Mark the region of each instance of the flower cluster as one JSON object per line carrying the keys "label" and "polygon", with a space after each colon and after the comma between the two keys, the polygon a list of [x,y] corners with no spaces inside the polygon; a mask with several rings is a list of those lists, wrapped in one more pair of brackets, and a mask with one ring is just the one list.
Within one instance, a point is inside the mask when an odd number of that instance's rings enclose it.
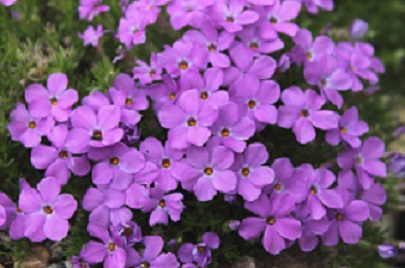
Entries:
{"label": "flower cluster", "polygon": [[[386,165],[380,160],[385,150],[384,144],[378,137],[370,137],[363,142],[361,136],[368,132],[368,125],[360,120],[356,106],[338,113],[343,104],[342,90],[362,91],[364,80],[372,85],[378,82],[378,74],[385,70],[374,54],[373,47],[365,43],[335,43],[327,36],[313,37],[311,33],[293,22],[304,3],[310,12],[317,12],[319,7],[329,10],[333,7],[332,1],[292,0],[243,0],[227,1],[144,0],[132,2],[121,1],[125,17],[120,20],[117,37],[129,49],[134,45],[145,42],[145,27],[157,21],[161,6],[166,4],[172,26],[177,30],[187,26],[193,27],[172,45],[166,45],[161,53],[151,54],[150,63],[138,61],[132,76],[119,74],[108,92],[94,91],[73,108],[78,100],[77,91],[68,88],[68,80],[64,74],[52,74],[48,79],[46,88],[39,84],[29,86],[25,93],[26,106],[20,102],[11,113],[12,120],[8,126],[12,139],[31,149],[31,162],[34,167],[45,171],[47,177],[39,183],[36,190],[23,183],[18,207],[4,196],[0,196],[0,228],[10,228],[10,235],[15,239],[27,237],[33,241],[41,241],[47,238],[58,241],[67,235],[68,222],[77,206],[71,195],[59,195],[60,187],[66,184],[72,176],[85,176],[90,173],[94,187],[88,189],[81,204],[90,214],[87,230],[93,238],[71,262],[78,267],[104,262],[105,267],[181,267],[204,267],[212,262],[212,251],[221,246],[218,234],[206,232],[198,244],[186,243],[180,246],[177,253],[162,253],[164,242],[160,236],[144,236],[132,213],[136,210],[148,215],[149,226],[164,225],[180,221],[186,207],[182,199],[193,194],[198,202],[208,202],[218,195],[225,195],[226,199],[240,199],[255,216],[234,220],[232,229],[247,241],[261,237],[265,250],[275,255],[297,242],[303,251],[312,251],[321,240],[325,246],[335,246],[340,238],[347,244],[356,244],[362,236],[362,223],[368,219],[375,221],[381,216],[386,197],[384,188],[374,177],[386,177]],[[306,162],[294,168],[289,158],[279,158],[269,163],[269,152],[266,145],[250,139],[269,125],[292,129],[299,144],[311,143],[321,131],[325,131],[325,139],[332,147],[342,143],[346,149],[338,155],[337,162],[341,170],[337,176],[327,168],[317,168]],[[142,118],[140,112],[149,109],[148,97],[153,101],[152,106],[160,124],[167,132],[167,139],[163,142],[155,138],[138,135],[138,124]],[[302,65],[305,79],[312,88],[305,89],[295,86],[282,89],[275,79],[275,75],[288,71],[293,64]],[[79,10],[81,18],[91,21],[93,17],[109,9],[100,0],[82,0]],[[295,47],[277,60],[270,54],[283,51],[285,35],[295,43]],[[102,29],[98,27],[82,35],[86,42],[96,45]]]}

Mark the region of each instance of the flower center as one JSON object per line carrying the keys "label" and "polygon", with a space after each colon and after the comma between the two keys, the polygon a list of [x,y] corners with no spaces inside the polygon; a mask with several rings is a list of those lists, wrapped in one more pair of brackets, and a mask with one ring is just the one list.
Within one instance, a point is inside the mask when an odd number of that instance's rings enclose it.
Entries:
{"label": "flower center", "polygon": [[114,243],[109,243],[108,246],[109,251],[114,251],[116,247]]}
{"label": "flower center", "polygon": [[302,116],[300,117],[306,118],[310,115],[309,114],[308,110],[304,109],[305,110],[302,110],[300,114]]}
{"label": "flower center", "polygon": [[338,221],[342,221],[343,219],[343,215],[340,213],[339,212],[336,216],[336,218]]}
{"label": "flower center", "polygon": [[326,79],[322,79],[320,83],[321,86],[324,87],[328,84],[327,83]]}
{"label": "flower center", "polygon": [[150,11],[152,8],[152,6],[150,5],[148,5],[144,8],[148,11]]}
{"label": "flower center", "polygon": [[204,93],[203,91],[200,95],[201,99],[206,100],[208,97],[208,93],[204,91]]}
{"label": "flower center", "polygon": [[132,235],[133,233],[133,229],[129,227],[127,227],[123,230],[125,231],[123,232],[126,237],[127,235],[127,237]]}
{"label": "flower center", "polygon": [[133,31],[133,34],[136,35],[139,33],[139,29],[137,28],[136,27]]}
{"label": "flower center", "polygon": [[169,168],[171,165],[171,163],[170,159],[165,158],[165,159],[162,160],[162,166],[165,168]]}
{"label": "flower center", "polygon": [[362,194],[361,193],[357,193],[356,195],[356,199],[361,200],[362,198]]}
{"label": "flower center", "polygon": [[173,92],[169,94],[169,99],[172,100],[176,97],[176,94]]}
{"label": "flower center", "polygon": [[312,186],[310,189],[310,194],[314,195],[317,194],[317,190],[316,190],[315,186]]}
{"label": "flower center", "polygon": [[230,134],[230,130],[228,128],[224,128],[221,132],[221,135],[224,137],[228,137]]}
{"label": "flower center", "polygon": [[356,156],[355,163],[358,165],[360,165],[362,162],[363,161],[361,157],[359,155],[357,158]]}
{"label": "flower center", "polygon": [[207,175],[212,175],[213,173],[213,169],[210,167],[208,167],[204,169],[204,173]]}
{"label": "flower center", "polygon": [[154,76],[156,76],[156,71],[153,69],[151,69],[149,74],[152,79]]}
{"label": "flower center", "polygon": [[24,211],[20,208],[22,207],[17,206],[16,208],[17,212],[21,213]]}
{"label": "flower center", "polygon": [[277,183],[274,185],[274,189],[278,191],[281,189],[281,184],[279,183]]}
{"label": "flower center", "polygon": [[256,50],[260,47],[259,46],[258,42],[251,42],[249,47],[253,50]]}
{"label": "flower center", "polygon": [[195,119],[192,117],[188,119],[187,123],[189,127],[193,127],[197,125],[197,123],[196,119]]}
{"label": "flower center", "polygon": [[343,127],[340,128],[340,133],[345,134],[347,133],[347,129]]}
{"label": "flower center", "polygon": [[125,105],[128,106],[132,105],[133,103],[133,99],[129,97],[127,97],[125,101]]}
{"label": "flower center", "polygon": [[59,157],[62,159],[64,159],[68,158],[68,152],[66,151],[62,151],[59,153]]}
{"label": "flower center", "polygon": [[250,100],[248,103],[249,110],[250,109],[254,109],[256,105],[256,102],[254,100]]}
{"label": "flower center", "polygon": [[197,250],[198,252],[203,253],[205,251],[206,247],[204,246],[197,246]]}
{"label": "flower center", "polygon": [[150,267],[150,263],[146,261],[142,262],[140,267],[143,268],[149,268]]}
{"label": "flower center", "polygon": [[88,263],[86,262],[81,262],[80,265],[81,268],[87,268],[88,267]]}
{"label": "flower center", "polygon": [[273,17],[270,17],[269,22],[273,25],[277,24],[278,22],[277,18]]}
{"label": "flower center", "polygon": [[57,98],[53,97],[50,99],[50,101],[53,106],[57,105],[58,101]]}
{"label": "flower center", "polygon": [[36,128],[36,122],[32,121],[30,121],[28,125],[29,128],[32,129]]}
{"label": "flower center", "polygon": [[102,134],[103,133],[99,130],[94,130],[93,132],[92,139],[97,141],[101,141],[103,139]]}
{"label": "flower center", "polygon": [[52,207],[48,205],[49,206],[45,206],[43,207],[43,211],[45,214],[49,214],[48,215],[53,213],[53,211],[54,211]]}
{"label": "flower center", "polygon": [[162,208],[164,208],[166,205],[165,201],[163,200],[162,199],[159,203],[159,206]]}
{"label": "flower center", "polygon": [[211,53],[216,51],[217,48],[215,44],[212,43],[208,45],[208,49]]}
{"label": "flower center", "polygon": [[241,173],[244,177],[247,177],[248,176],[250,172],[249,168],[245,167],[246,168],[242,168]]}
{"label": "flower center", "polygon": [[276,220],[273,216],[269,216],[266,220],[267,224],[270,225],[274,225],[274,224]]}
{"label": "flower center", "polygon": [[233,16],[228,16],[227,15],[226,20],[228,23],[233,23],[235,20]]}
{"label": "flower center", "polygon": [[178,65],[181,70],[186,70],[188,67],[188,63],[186,61],[182,60],[179,64],[180,65]]}
{"label": "flower center", "polygon": [[311,60],[312,58],[312,53],[311,52],[307,52],[305,56],[307,60]]}
{"label": "flower center", "polygon": [[118,165],[120,161],[119,162],[119,158],[115,157],[111,157],[113,158],[110,158],[110,164],[113,165]]}

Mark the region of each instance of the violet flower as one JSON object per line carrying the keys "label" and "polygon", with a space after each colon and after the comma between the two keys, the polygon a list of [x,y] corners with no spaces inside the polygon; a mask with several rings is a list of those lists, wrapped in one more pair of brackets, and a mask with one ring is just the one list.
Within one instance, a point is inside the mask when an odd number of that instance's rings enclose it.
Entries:
{"label": "violet flower", "polygon": [[79,256],[73,256],[70,261],[70,263],[74,266],[71,268],[75,268],[92,267],[89,265],[96,264],[96,262],[90,263],[87,259],[85,252],[85,248],[82,248],[82,249],[79,254]]}
{"label": "violet flower", "polygon": [[212,257],[211,250],[218,248],[220,244],[220,240],[217,234],[211,232],[207,232],[203,235],[201,243],[194,245],[190,243],[186,243],[182,245],[178,251],[177,255],[181,262],[186,263],[190,263],[195,262],[201,267],[205,267],[212,263]]}
{"label": "violet flower", "polygon": [[150,60],[150,65],[149,65],[143,61],[139,60],[136,60],[136,63],[140,66],[138,67],[133,68],[133,76],[135,79],[139,79],[139,81],[143,84],[149,84],[153,82],[154,81],[163,79],[162,78],[162,67],[161,67],[156,54],[152,52]]}
{"label": "violet flower", "polygon": [[316,135],[315,131],[315,127],[324,130],[328,130],[336,128],[338,125],[338,116],[335,112],[327,110],[320,110],[326,101],[323,97],[318,95],[314,90],[309,89],[304,92],[298,87],[294,86],[283,91],[282,96],[283,105],[279,107],[278,126],[285,128],[292,128],[299,143],[305,144],[314,140]]}
{"label": "violet flower", "polygon": [[103,35],[104,34],[102,25],[97,25],[97,29],[92,26],[88,26],[88,28],[82,33],[84,34],[80,33],[78,35],[84,42],[84,46],[87,46],[91,44],[93,47],[97,47],[98,45],[99,40]]}
{"label": "violet flower", "polygon": [[162,76],[162,82],[164,83],[159,83],[153,84],[148,88],[147,92],[154,102],[153,106],[155,111],[158,112],[164,105],[169,103],[173,104],[178,98],[181,94],[182,90],[182,86],[171,76],[166,74]]}
{"label": "violet flower", "polygon": [[45,175],[48,177],[55,177],[61,185],[66,184],[72,173],[78,176],[83,176],[89,173],[91,167],[88,158],[84,155],[80,156],[74,155],[66,148],[65,144],[68,133],[67,125],[59,125],[54,127],[48,135],[48,139],[52,142],[52,146],[43,145],[39,145],[33,148],[31,152],[31,162],[34,167],[38,169],[46,169]]}
{"label": "violet flower", "polygon": [[109,6],[105,5],[102,4],[103,0],[80,0],[79,12],[80,16],[79,14],[80,19],[87,19],[88,21],[92,21],[94,17],[100,14],[100,13],[109,11]]}
{"label": "violet flower", "polygon": [[274,179],[274,171],[270,167],[264,166],[269,156],[265,146],[259,143],[254,143],[249,145],[243,153],[244,154],[236,154],[234,163],[231,169],[234,170],[238,177],[238,182],[239,180],[237,191],[246,201],[253,201],[257,200],[262,192],[263,187],[272,183]]}
{"label": "violet flower", "polygon": [[300,237],[302,232],[301,227],[301,222],[291,217],[290,213],[294,210],[295,204],[289,195],[284,194],[282,195],[276,195],[269,199],[266,195],[262,195],[257,201],[245,203],[245,207],[256,214],[261,217],[249,217],[244,219],[239,227],[238,231],[240,236],[247,240],[258,238],[263,233],[262,243],[266,251],[274,255],[276,255],[286,248],[286,240],[294,240]]}
{"label": "violet flower", "polygon": [[359,120],[358,115],[358,111],[355,106],[345,111],[345,112],[339,120],[338,128],[331,130],[327,132],[325,137],[327,142],[332,145],[337,146],[341,140],[347,142],[351,146],[355,148],[359,147],[361,145],[361,141],[358,137],[368,132],[369,130],[367,123]]}
{"label": "violet flower", "polygon": [[27,214],[24,223],[24,235],[34,242],[40,242],[48,238],[54,241],[59,241],[66,237],[69,230],[68,219],[70,219],[77,208],[77,203],[70,194],[64,194],[60,195],[61,187],[56,178],[49,177],[43,179],[37,186],[37,190],[30,188],[24,188],[21,192],[19,198],[19,205],[22,211]]}
{"label": "violet flower", "polygon": [[214,0],[195,0],[191,1],[187,0],[173,0],[169,6],[167,7],[167,11],[170,16],[170,22],[172,26],[176,31],[188,25],[198,28],[203,24],[206,14],[206,9],[214,3]]}
{"label": "violet flower", "polygon": [[388,167],[390,173],[391,173],[397,177],[400,178],[405,178],[405,156],[399,153],[397,153],[393,155],[393,156],[390,160]]}
{"label": "violet flower", "polygon": [[368,23],[365,21],[361,19],[355,19],[349,29],[349,36],[355,39],[359,39],[365,36],[368,30]]}
{"label": "violet flower", "polygon": [[380,254],[381,258],[386,259],[395,257],[398,255],[398,251],[396,247],[393,245],[387,244],[389,243],[384,242],[384,243],[378,246],[379,256]]}
{"label": "violet flower", "polygon": [[127,49],[131,49],[134,45],[142,44],[145,43],[146,39],[145,23],[142,19],[142,17],[138,17],[134,18],[121,18],[119,24],[118,30],[116,36],[123,44],[125,44]]}
{"label": "violet flower", "polygon": [[5,6],[10,6],[14,5],[17,1],[18,0],[0,0],[0,3],[4,5]]}
{"label": "violet flower", "polygon": [[5,193],[0,193],[0,230],[4,230],[9,228],[11,223],[17,216],[17,211],[16,206]]}
{"label": "violet flower", "polygon": [[143,242],[145,249],[141,252],[140,256],[138,255],[134,262],[136,268],[143,268],[145,267],[152,268],[169,267],[178,268],[180,265],[177,260],[176,256],[172,253],[161,253],[164,245],[164,242],[162,238],[158,236],[147,236],[143,238]]}
{"label": "violet flower", "polygon": [[123,238],[124,242],[124,244],[128,246],[132,246],[137,243],[142,241],[142,237],[141,228],[134,222],[129,222],[127,223],[121,224],[115,227],[117,230],[119,235]]}
{"label": "violet flower", "polygon": [[333,0],[296,0],[306,5],[306,7],[307,11],[313,14],[315,14],[319,12],[319,8],[321,8],[328,11],[332,11],[334,7],[334,5]]}
{"label": "violet flower", "polygon": [[188,90],[180,95],[177,105],[167,104],[159,110],[158,115],[159,120],[162,126],[169,129],[168,138],[172,147],[178,149],[185,148],[190,144],[201,146],[206,142],[211,135],[209,128],[216,121],[218,114],[218,108],[209,104],[204,104],[200,97],[198,90]]}

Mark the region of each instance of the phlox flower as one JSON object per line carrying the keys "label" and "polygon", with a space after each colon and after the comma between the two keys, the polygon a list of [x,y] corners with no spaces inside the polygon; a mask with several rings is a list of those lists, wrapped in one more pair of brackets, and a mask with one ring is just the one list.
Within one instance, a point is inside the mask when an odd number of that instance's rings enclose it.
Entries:
{"label": "phlox flower", "polygon": [[[212,257],[211,250],[218,248],[220,244],[220,240],[217,234],[210,232],[206,232],[202,237],[201,242],[195,245],[190,243],[186,243],[182,245],[178,251],[177,255],[181,262],[186,263],[190,263],[195,262],[201,267],[205,267],[212,263]],[[195,267],[194,265],[189,267]]]}
{"label": "phlox flower", "polygon": [[78,35],[84,42],[84,46],[87,46],[91,44],[93,47],[97,47],[98,45],[99,40],[103,35],[104,34],[102,25],[97,25],[97,29],[92,26],[88,26],[88,27],[83,33],[79,33]]}
{"label": "phlox flower", "polygon": [[81,19],[87,19],[88,21],[92,21],[94,17],[100,14],[100,13],[109,11],[109,6],[105,5],[102,4],[103,0],[80,0],[79,13],[80,20]]}

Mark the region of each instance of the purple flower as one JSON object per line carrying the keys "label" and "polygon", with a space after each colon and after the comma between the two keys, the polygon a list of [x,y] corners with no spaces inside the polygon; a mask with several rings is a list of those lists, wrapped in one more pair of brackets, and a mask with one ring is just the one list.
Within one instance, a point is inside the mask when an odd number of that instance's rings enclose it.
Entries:
{"label": "purple flower", "polygon": [[198,200],[203,202],[211,200],[217,194],[217,190],[223,193],[230,193],[236,189],[237,185],[237,178],[234,172],[229,169],[234,161],[234,156],[233,152],[223,146],[210,146],[214,148],[191,147],[187,152],[187,158],[181,173],[176,175],[183,184],[183,188],[193,190]]}
{"label": "purple flower", "polygon": [[198,28],[202,25],[206,16],[206,8],[214,3],[214,0],[191,0],[193,1],[185,0],[173,0],[167,8],[167,12],[169,13],[170,17],[170,22],[172,26],[176,31],[188,25]]}
{"label": "purple flower", "polygon": [[280,96],[280,89],[279,85],[275,82],[271,80],[270,81],[266,80],[267,81],[261,81],[260,84],[253,83],[248,87],[238,87],[231,99],[240,105],[250,119],[254,120],[256,125],[256,129],[261,129],[264,124],[275,124],[277,121],[278,113],[277,109],[274,104],[277,102]]}
{"label": "purple flower", "polygon": [[260,27],[260,34],[262,38],[267,39],[274,39],[278,38],[278,32],[284,33],[290,36],[294,36],[298,30],[298,26],[296,24],[289,22],[297,17],[301,9],[301,3],[294,1],[286,1],[274,0],[274,4],[270,6],[262,7],[257,7],[262,19],[261,19],[259,27]]}
{"label": "purple flower", "polygon": [[90,169],[90,162],[86,156],[73,156],[71,152],[66,148],[65,143],[68,133],[67,125],[59,125],[54,127],[48,135],[48,139],[52,142],[52,146],[41,145],[35,146],[31,152],[31,162],[34,167],[38,169],[46,169],[45,175],[48,177],[55,177],[61,185],[66,184],[71,175],[71,172],[78,176],[83,176],[89,173]]}
{"label": "purple flower", "polygon": [[190,263],[195,262],[201,267],[205,267],[212,263],[212,257],[211,250],[218,248],[220,244],[220,240],[217,234],[210,232],[208,232],[203,235],[201,243],[194,245],[190,243],[186,243],[182,245],[178,251],[177,255],[181,262],[186,263]]}
{"label": "purple flower", "polygon": [[368,30],[368,23],[365,21],[361,19],[358,19],[354,20],[349,30],[350,37],[354,38],[355,39],[359,39],[365,36]]}
{"label": "purple flower", "polygon": [[117,106],[111,105],[107,105],[100,108],[97,114],[88,106],[82,106],[74,110],[71,117],[71,121],[73,128],[68,135],[66,143],[66,147],[73,153],[83,153],[88,151],[92,147],[102,147],[112,145],[120,141],[123,136],[123,130],[117,127],[120,120],[120,110]]}
{"label": "purple flower", "polygon": [[40,242],[48,238],[55,241],[59,241],[66,237],[69,230],[68,219],[70,219],[77,208],[77,202],[73,199],[72,195],[66,194],[59,195],[61,190],[61,187],[56,178],[49,177],[43,179],[37,186],[37,190],[30,188],[24,188],[21,192],[19,198],[19,205],[22,211],[27,214],[24,223],[24,235],[34,242]]}
{"label": "purple flower", "polygon": [[168,135],[170,143],[173,148],[185,148],[190,144],[201,146],[206,142],[211,135],[209,128],[216,121],[218,114],[218,108],[209,104],[204,104],[200,97],[198,90],[187,90],[179,98],[177,105],[167,104],[158,112],[158,117],[161,124],[164,128],[170,129]]}
{"label": "purple flower", "polygon": [[386,201],[387,197],[386,192],[383,186],[379,183],[372,184],[368,189],[363,189],[360,184],[357,178],[351,170],[340,171],[338,177],[339,187],[346,189],[350,194],[352,199],[362,200],[366,203],[369,209],[369,219],[372,221],[377,221],[381,218],[383,211],[381,207]]}
{"label": "purple flower", "polygon": [[294,210],[295,204],[289,195],[283,195],[276,195],[269,199],[266,195],[262,195],[257,201],[244,203],[247,210],[250,210],[261,217],[249,217],[244,219],[239,227],[238,234],[246,240],[249,240],[257,238],[264,232],[262,243],[265,249],[271,254],[276,255],[286,248],[286,240],[295,240],[301,236],[301,222],[291,217],[290,213]]}
{"label": "purple flower", "polygon": [[82,249],[79,254],[79,256],[73,256],[70,261],[70,262],[73,266],[73,268],[77,268],[90,267],[91,264],[96,264],[96,262],[91,263],[87,260],[85,252],[85,248],[82,248]]}
{"label": "purple flower", "polygon": [[[7,198],[5,198],[0,193],[0,204],[4,207],[6,211],[7,219],[6,223],[0,229],[3,229],[4,227],[9,225],[9,234],[12,239],[16,240],[20,239],[24,237],[24,224],[27,214],[23,212],[20,206],[13,203]],[[23,189],[32,189],[28,183],[23,179],[19,179],[20,189],[20,194]],[[10,221],[10,224],[7,222]]]}
{"label": "purple flower", "polygon": [[17,1],[18,0],[0,0],[0,3],[4,5],[5,6],[10,6],[14,5]]}
{"label": "purple flower", "polygon": [[94,26],[90,26],[84,31],[83,35],[82,33],[79,33],[78,35],[84,42],[84,46],[87,46],[91,44],[93,47],[97,47],[98,46],[98,42],[99,40],[103,35],[104,34],[102,25],[97,25],[97,28],[92,27]]}
{"label": "purple flower", "polygon": [[282,96],[283,105],[279,107],[278,126],[285,128],[293,128],[297,141],[303,144],[313,141],[315,138],[315,127],[324,130],[329,130],[338,127],[338,116],[335,112],[327,110],[320,110],[326,101],[323,97],[318,95],[314,90],[309,89],[304,92],[298,87],[293,86],[283,91]]}
{"label": "purple flower", "polygon": [[107,12],[110,8],[106,5],[102,5],[103,0],[80,0],[79,12],[80,16],[79,14],[80,19],[87,19],[88,21],[92,21],[94,17],[103,12]]}
{"label": "purple flower", "polygon": [[324,168],[314,170],[312,166],[308,164],[306,164],[299,167],[305,169],[308,175],[307,186],[307,190],[309,194],[306,203],[307,209],[309,213],[311,218],[315,220],[319,220],[327,215],[327,208],[342,208],[344,204],[342,198],[339,194],[339,192],[334,189],[329,189],[336,181],[334,174],[330,171]]}
{"label": "purple flower", "polygon": [[152,268],[169,267],[178,268],[180,265],[177,260],[176,256],[172,253],[161,253],[164,245],[164,242],[162,238],[158,236],[147,236],[143,238],[143,243],[145,248],[141,254],[141,256],[138,256],[135,261],[135,267],[140,268],[147,267]]}
{"label": "purple flower", "polygon": [[405,178],[405,156],[399,153],[396,153],[390,160],[388,167],[389,171],[397,177],[400,178]]}
{"label": "purple flower", "polygon": [[150,86],[147,92],[154,102],[153,106],[155,111],[158,112],[165,104],[169,103],[173,104],[178,98],[181,94],[182,90],[182,86],[175,79],[166,73],[162,78],[163,83],[157,83]]}
{"label": "purple flower", "polygon": [[45,117],[37,117],[32,115],[30,111],[27,111],[23,103],[17,103],[15,109],[11,112],[11,116],[12,120],[7,127],[13,141],[19,141],[26,147],[30,148],[39,145],[41,141],[41,137],[47,135],[54,125],[55,123],[51,116]]}
{"label": "purple flower", "polygon": [[0,230],[4,230],[8,228],[13,220],[16,218],[17,211],[16,206],[5,193],[0,193]]}
{"label": "purple flower", "polygon": [[249,145],[246,149],[243,154],[237,154],[235,157],[235,161],[231,169],[234,170],[238,176],[239,181],[237,191],[246,201],[253,201],[257,200],[262,192],[263,187],[272,183],[274,179],[274,173],[271,168],[266,166],[261,166],[267,162],[269,156],[265,146],[259,143],[255,143]]}
{"label": "purple flower", "polygon": [[314,14],[318,13],[319,9],[320,8],[321,8],[328,11],[332,11],[334,7],[334,5],[333,0],[296,0],[306,5],[307,11]]}
{"label": "purple flower", "polygon": [[238,230],[239,227],[241,222],[237,220],[231,220],[229,223],[229,229],[233,231]]}
{"label": "purple flower", "polygon": [[246,140],[253,136],[255,132],[255,125],[253,121],[248,117],[243,115],[240,111],[239,107],[233,102],[228,102],[230,103],[224,105],[219,108],[219,112],[217,121],[213,125],[211,130],[220,143],[232,150],[239,153],[243,152],[246,146]]}
{"label": "purple flower", "polygon": [[398,251],[396,247],[385,242],[384,243],[378,246],[379,256],[380,254],[381,258],[386,259],[396,257],[398,253]]}
{"label": "purple flower", "polygon": [[142,142],[140,146],[140,150],[145,156],[147,160],[152,162],[156,164],[159,168],[158,173],[159,173],[155,181],[155,185],[158,186],[166,191],[175,190],[178,184],[175,176],[174,170],[178,168],[178,162],[183,156],[183,152],[171,148],[169,143],[167,141],[164,147],[163,147],[161,142],[155,138],[147,138]]}
{"label": "purple flower", "polygon": [[129,49],[133,47],[133,45],[136,45],[145,43],[146,39],[145,25],[145,21],[143,21],[141,15],[140,17],[132,18],[121,18],[119,23],[119,27],[116,36],[120,41],[126,45],[127,49]]}
{"label": "purple flower", "polygon": [[180,41],[176,41],[172,47],[166,45],[165,49],[162,53],[158,54],[158,60],[168,73],[174,77],[183,76],[189,73],[197,73],[201,69],[205,69],[208,61],[209,52],[201,45],[197,43],[193,43]]}
{"label": "purple flower", "polygon": [[322,236],[322,240],[324,245],[329,246],[334,246],[338,244],[340,236],[345,243],[350,244],[356,244],[361,239],[362,233],[361,223],[366,220],[369,216],[369,211],[366,203],[362,201],[356,200],[351,200],[348,194],[345,190],[340,191],[344,204],[343,208],[335,211],[331,211],[329,216],[330,224],[328,229]]}
{"label": "purple flower", "polygon": [[128,10],[126,11],[125,12],[127,17],[131,17],[142,16],[142,20],[144,20],[147,24],[151,24],[155,23],[161,10],[160,6],[167,4],[171,0],[142,0],[144,1],[139,1],[133,2],[128,6]]}
{"label": "purple flower", "polygon": [[201,25],[201,31],[194,30],[190,30],[185,33],[182,38],[185,42],[189,42],[198,44],[205,48],[209,55],[209,61],[213,67],[226,68],[230,66],[230,62],[229,58],[223,51],[227,50],[234,41],[235,35],[226,31],[218,32],[210,22]]}
{"label": "purple flower", "polygon": [[115,228],[117,229],[117,230],[120,236],[123,238],[125,245],[130,246],[132,246],[142,240],[142,236],[141,229],[135,222],[127,222],[129,223],[121,224]]}
{"label": "purple flower", "polygon": [[227,31],[231,33],[237,32],[242,30],[243,26],[252,24],[259,20],[259,14],[252,10],[244,10],[245,0],[233,0],[229,1],[225,0],[226,1],[217,1],[208,12],[215,26],[219,28],[223,28]]}
{"label": "purple flower", "polygon": [[29,105],[30,114],[36,117],[44,117],[51,115],[57,122],[66,122],[71,113],[71,106],[78,101],[78,92],[72,89],[66,90],[68,82],[66,75],[61,73],[54,73],[48,77],[46,90],[41,84],[33,84],[28,87],[25,92],[25,99]]}
{"label": "purple flower", "polygon": [[143,169],[145,165],[145,159],[142,153],[133,148],[127,147],[124,143],[119,143],[109,147],[99,148],[91,148],[88,154],[89,158],[99,163],[94,165],[92,172],[93,183],[97,185],[105,185],[109,184],[109,187],[119,190],[127,189],[133,180],[133,174]]}
{"label": "purple flower", "polygon": [[342,140],[346,142],[351,146],[355,148],[361,146],[361,141],[358,137],[368,132],[369,130],[367,123],[359,120],[358,115],[358,111],[355,106],[345,111],[343,115],[339,120],[339,124],[337,128],[327,132],[325,137],[327,142],[332,145],[336,146]]}
{"label": "purple flower", "polygon": [[294,37],[293,39],[296,45],[294,49],[292,54],[295,60],[299,65],[303,62],[312,62],[316,60],[323,55],[331,55],[334,51],[334,43],[329,37],[323,36],[316,37],[316,39],[314,40],[311,32],[306,29],[300,29]]}
{"label": "purple flower", "polygon": [[153,82],[154,81],[163,79],[162,78],[162,68],[159,63],[158,60],[157,55],[154,53],[151,54],[150,62],[150,66],[146,63],[144,61],[138,60],[135,62],[140,66],[133,68],[134,79],[139,79],[139,81],[143,84],[149,84]]}
{"label": "purple flower", "polygon": [[120,74],[115,78],[114,83],[114,87],[110,88],[108,93],[112,100],[113,104],[121,108],[120,116],[120,121],[127,125],[133,126],[139,122],[142,116],[137,111],[145,110],[149,107],[149,103],[144,92],[141,90],[137,89],[133,79],[129,75],[125,74]]}
{"label": "purple flower", "polygon": [[373,178],[370,176],[387,177],[387,169],[385,163],[380,160],[384,153],[385,149],[385,145],[383,141],[376,137],[370,137],[365,141],[361,147],[357,148],[351,148],[343,152],[339,153],[337,160],[340,167],[346,170],[351,169],[355,167],[359,180],[361,184],[364,189],[368,189],[373,183]]}
{"label": "purple flower", "polygon": [[203,77],[197,73],[190,74],[187,78],[182,81],[181,86],[183,90],[194,89],[198,89],[200,93],[200,98],[207,104],[211,104],[215,106],[220,106],[225,104],[229,102],[229,96],[227,91],[219,89],[223,82],[223,73],[221,69],[217,68],[208,68],[204,73]]}

